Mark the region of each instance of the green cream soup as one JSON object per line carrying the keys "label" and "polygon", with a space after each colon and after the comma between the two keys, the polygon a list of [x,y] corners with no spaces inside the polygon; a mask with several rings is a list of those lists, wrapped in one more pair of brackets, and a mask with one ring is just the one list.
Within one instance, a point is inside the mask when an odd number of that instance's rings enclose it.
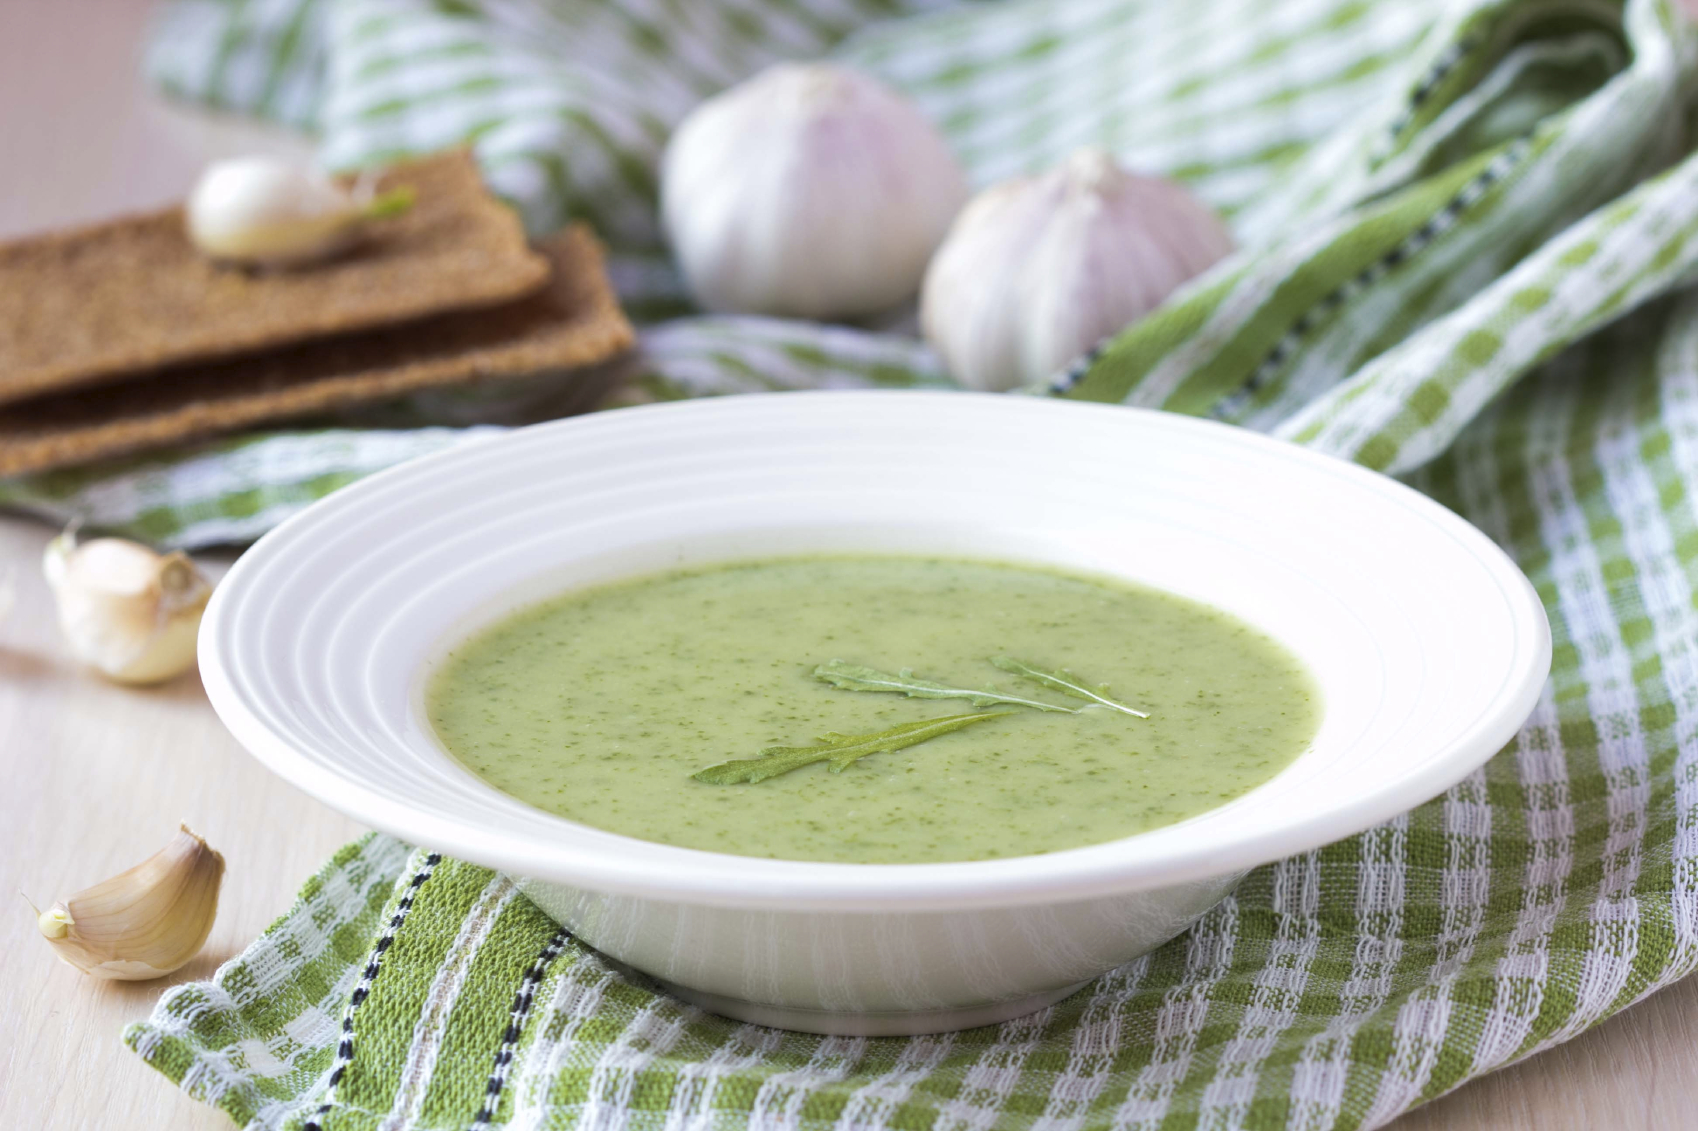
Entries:
{"label": "green cream soup", "polygon": [[[1307,746],[1320,722],[1319,694],[1297,658],[1269,638],[1222,612],[1160,591],[1057,571],[979,561],[870,556],[782,558],[673,572],[576,591],[530,607],[467,639],[446,656],[426,690],[427,713],[446,748],[490,784],[539,808],[612,832],[685,847],[756,857],[863,863],[970,861],[1057,851],[1131,836],[1205,811],[1268,780]],[[915,685],[915,680],[1018,702],[921,697],[841,686]],[[946,716],[959,728],[926,735]]]}

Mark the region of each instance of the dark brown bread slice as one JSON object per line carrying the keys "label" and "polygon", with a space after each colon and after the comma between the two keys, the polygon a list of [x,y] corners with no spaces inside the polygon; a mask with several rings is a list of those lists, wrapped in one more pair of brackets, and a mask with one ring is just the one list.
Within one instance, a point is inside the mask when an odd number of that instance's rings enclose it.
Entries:
{"label": "dark brown bread slice", "polygon": [[172,364],[251,352],[266,347],[405,321],[448,310],[493,305],[537,291],[548,275],[547,263],[528,248],[518,217],[485,189],[469,153],[453,152],[394,167],[383,175],[380,186],[409,185],[417,191],[416,204],[401,217],[375,223],[363,244],[336,260],[290,271],[252,272],[209,262],[186,238],[180,207],[124,218],[90,227],[0,244],[0,403],[104,381]]}
{"label": "dark brown bread slice", "polygon": [[553,269],[549,284],[539,293],[496,308],[439,315],[414,323],[272,350],[258,355],[178,367],[137,378],[123,384],[33,400],[0,410],[0,476],[64,466],[446,385],[539,374],[601,362],[627,349],[634,337],[605,277],[600,249],[587,230],[578,225],[545,241],[540,249]]}

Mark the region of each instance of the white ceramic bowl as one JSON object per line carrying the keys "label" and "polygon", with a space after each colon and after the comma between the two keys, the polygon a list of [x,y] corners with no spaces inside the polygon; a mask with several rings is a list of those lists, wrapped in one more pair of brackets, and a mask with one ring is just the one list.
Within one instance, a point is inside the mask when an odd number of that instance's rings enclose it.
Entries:
{"label": "white ceramic bowl", "polygon": [[[202,676],[219,715],[249,751],[294,785],[375,828],[521,877],[530,896],[589,943],[711,1009],[737,1018],[822,1032],[917,1033],[988,1023],[1039,1007],[1177,934],[1254,866],[1349,835],[1432,797],[1486,761],[1530,713],[1550,663],[1549,625],[1528,581],[1486,537],[1442,507],[1386,477],[1241,430],[1164,413],[993,395],[849,392],[749,397],[630,409],[541,425],[415,461],[345,488],[280,527],[243,555],[213,596],[200,637]],[[1052,854],[972,864],[840,865],[731,857],[628,839],[545,814],[486,786],[447,756],[421,713],[421,685],[448,644],[521,604],[576,585],[688,563],[823,550],[923,552],[1045,563],[1133,579],[1206,601],[1263,628],[1306,660],[1324,692],[1325,719],[1311,747],[1272,781],[1214,811],[1129,839]]]}

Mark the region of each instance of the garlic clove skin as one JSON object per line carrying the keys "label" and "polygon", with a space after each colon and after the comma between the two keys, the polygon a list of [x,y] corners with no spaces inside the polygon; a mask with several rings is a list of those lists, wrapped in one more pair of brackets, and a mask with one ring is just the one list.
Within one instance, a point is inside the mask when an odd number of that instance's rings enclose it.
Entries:
{"label": "garlic clove skin", "polygon": [[67,531],[48,544],[43,561],[44,574],[55,597],[61,630],[76,656],[118,683],[151,684],[174,678],[194,665],[198,625],[212,586],[181,551],[163,556],[140,544],[112,537],[79,542],[74,531]]}
{"label": "garlic clove skin", "polygon": [[356,207],[352,196],[324,178],[284,161],[267,157],[246,157],[214,163],[205,170],[188,198],[185,217],[190,238],[206,254],[228,262],[288,265],[327,257],[345,249],[356,235]]}
{"label": "garlic clove skin", "polygon": [[185,223],[190,240],[205,254],[219,261],[257,267],[293,267],[324,260],[345,251],[360,238],[366,220],[396,214],[411,205],[411,191],[401,189],[366,201],[321,174],[277,158],[256,156],[219,161],[206,168],[185,204]]}
{"label": "garlic clove skin", "polygon": [[977,195],[960,214],[927,271],[921,298],[921,329],[957,380],[976,390],[1005,391],[1048,378],[1106,338],[1160,305],[1173,291],[1229,254],[1234,245],[1222,221],[1180,186],[1165,179],[1126,172],[1104,150],[1082,149],[1047,174],[1000,183]]}
{"label": "garlic clove skin", "polygon": [[169,844],[139,865],[57,903],[37,916],[38,929],[62,960],[90,975],[113,980],[144,980],[160,977],[179,969],[200,951],[213,926],[225,864],[222,856],[184,825]]}
{"label": "garlic clove skin", "polygon": [[942,136],[910,101],[870,76],[839,65],[825,63],[781,64],[701,104],[679,125],[666,149],[661,172],[663,222],[684,278],[699,304],[708,310],[825,319],[858,317],[885,311],[916,294],[927,262],[967,195],[965,176]]}

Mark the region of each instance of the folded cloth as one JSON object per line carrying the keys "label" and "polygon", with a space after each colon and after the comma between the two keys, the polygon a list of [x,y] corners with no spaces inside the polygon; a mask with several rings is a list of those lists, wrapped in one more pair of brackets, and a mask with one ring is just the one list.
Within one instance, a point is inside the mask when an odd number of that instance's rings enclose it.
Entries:
{"label": "folded cloth", "polygon": [[[1698,291],[1697,32],[1671,0],[1288,1],[1018,0],[929,11],[862,0],[728,0],[713,4],[528,4],[515,0],[187,0],[167,9],[153,61],[155,76],[182,95],[313,122],[334,164],[353,164],[472,137],[487,176],[537,226],[589,215],[612,244],[627,298],[652,311],[679,301],[653,218],[653,162],[669,127],[693,100],[774,58],[830,51],[903,87],[941,125],[978,183],[1049,164],[1078,143],[1104,143],[1134,165],[1179,176],[1228,216],[1243,250],[1051,381],[1046,394],[1155,406],[1255,427],[1399,475],[1476,523],[1516,558],[1542,596],[1556,637],[1552,676],[1530,721],[1502,753],[1445,795],[1360,836],[1261,869],[1187,934],[1038,1015],[954,1037],[860,1040],[792,1036],[706,1017],[602,963],[485,871],[375,837],[346,850],[303,893],[302,903],[210,983],[173,989],[129,1041],[165,1074],[253,1126],[579,1126],[1372,1127],[1481,1073],[1570,1037],[1698,965]],[[249,437],[189,453],[5,484],[0,498],[180,545],[247,537],[350,477],[458,438],[459,429],[344,429]],[[804,387],[946,383],[929,351],[901,334],[760,319],[683,317],[648,325],[631,395],[670,397]],[[366,993],[356,988],[404,905]],[[336,1063],[345,1020],[353,1058]]]}

